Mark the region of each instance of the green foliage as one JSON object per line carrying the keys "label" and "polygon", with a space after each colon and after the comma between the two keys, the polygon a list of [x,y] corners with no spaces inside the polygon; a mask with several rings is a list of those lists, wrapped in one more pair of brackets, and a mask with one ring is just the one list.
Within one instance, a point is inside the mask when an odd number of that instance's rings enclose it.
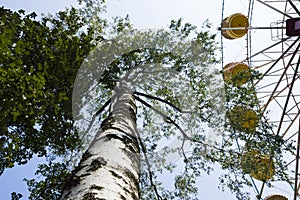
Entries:
{"label": "green foliage", "polygon": [[87,33],[80,30],[85,26],[84,21],[84,17],[74,8],[59,12],[56,16],[43,17],[40,21],[35,20],[36,14],[32,13],[25,16],[25,11],[21,10],[16,13],[2,7],[0,10],[1,15],[0,20],[1,27],[0,32],[0,81],[1,87],[0,96],[1,100],[0,145],[0,175],[4,169],[13,167],[15,163],[20,164],[25,164],[35,153],[39,156],[44,156],[51,152],[59,155],[63,155],[69,150],[74,150],[80,143],[77,133],[73,126],[71,107],[72,86],[77,72],[84,58],[93,47],[91,43],[93,39],[93,30],[89,29]]}
{"label": "green foliage", "polygon": [[14,200],[18,200],[22,198],[24,196],[22,194],[13,192],[11,195],[11,199]]}
{"label": "green foliage", "polygon": [[44,180],[37,180],[33,179],[29,180],[28,179],[24,179],[29,187],[29,192],[30,190],[31,194],[29,198],[31,200],[41,199],[48,200],[59,199],[61,193],[61,189],[63,186],[69,174],[70,169],[69,168],[66,164],[57,162],[55,163],[51,162],[48,164],[42,164],[38,166],[38,170],[36,171],[35,175],[38,175],[40,177],[46,177],[42,179]]}
{"label": "green foliage", "polygon": [[[38,21],[36,13],[26,14],[23,9],[16,12],[0,7],[0,14],[0,96],[1,100],[0,109],[0,176],[6,168],[13,168],[16,164],[22,165],[27,163],[35,154],[41,157],[60,156],[69,156],[71,151],[80,151],[82,142],[74,125],[72,109],[72,91],[77,72],[82,62],[99,41],[103,39],[103,30],[107,25],[100,15],[104,10],[103,1],[81,1],[82,7],[78,9],[71,7],[54,15],[42,16]],[[62,166],[50,162],[49,166],[44,165],[38,170],[37,175],[45,176],[45,180],[40,181],[32,180],[27,180],[32,199],[57,199],[63,176],[67,169]],[[128,19],[123,20],[119,18],[118,27],[126,28]],[[19,194],[13,193],[12,199],[21,198]],[[54,173],[55,169],[63,171]]]}
{"label": "green foliage", "polygon": [[180,200],[181,199],[191,199],[191,196],[195,196],[197,193],[198,189],[195,184],[196,182],[196,178],[195,174],[191,174],[185,173],[186,174],[178,175],[175,178],[175,196],[178,196]]}

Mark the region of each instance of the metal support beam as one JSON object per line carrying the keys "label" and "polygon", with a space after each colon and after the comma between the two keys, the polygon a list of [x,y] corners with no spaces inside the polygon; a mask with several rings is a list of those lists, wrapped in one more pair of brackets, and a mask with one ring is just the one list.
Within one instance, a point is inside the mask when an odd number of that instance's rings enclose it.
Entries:
{"label": "metal support beam", "polygon": [[257,0],[257,1],[270,8],[282,14],[283,15],[287,16],[287,17],[292,19],[293,17],[284,12],[283,12],[272,6],[268,4],[263,1],[259,0]]}
{"label": "metal support beam", "polygon": [[[300,55],[298,61],[295,71],[294,76],[293,76],[289,91],[287,96],[283,111],[281,117],[278,127],[277,134],[278,136],[282,125],[285,113],[289,102],[290,96],[291,96],[293,87],[297,76],[300,63]],[[296,55],[298,51],[298,49],[294,52],[292,59],[291,57],[291,61],[292,60],[295,54]],[[289,66],[288,64],[286,68],[290,67]],[[298,47],[299,47],[300,43],[299,43]]]}
{"label": "metal support beam", "polygon": [[297,200],[298,192],[299,188],[298,183],[298,176],[299,162],[300,146],[300,116],[299,118],[299,125],[298,134],[297,145],[296,160],[295,178],[294,191],[294,200]]}
{"label": "metal support beam", "polygon": [[267,30],[276,29],[286,29],[286,27],[230,27],[226,28],[220,27],[217,29],[222,31],[223,30],[250,30],[263,29]]}
{"label": "metal support beam", "polygon": [[291,0],[287,0],[293,8],[298,15],[300,16],[300,12],[299,11],[295,5]]}

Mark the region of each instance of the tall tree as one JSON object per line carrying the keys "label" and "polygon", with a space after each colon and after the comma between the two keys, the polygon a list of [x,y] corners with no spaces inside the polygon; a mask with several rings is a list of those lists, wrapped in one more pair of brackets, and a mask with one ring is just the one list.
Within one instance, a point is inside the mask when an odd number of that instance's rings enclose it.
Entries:
{"label": "tall tree", "polygon": [[[214,36],[205,31],[197,32],[196,27],[178,20],[171,23],[170,30],[143,31],[131,30],[117,34],[112,38],[99,44],[83,64],[78,73],[74,88],[73,99],[73,107],[78,115],[77,119],[81,128],[85,129],[82,133],[94,137],[79,163],[65,184],[61,199],[88,199],[92,198],[115,199],[154,199],[173,198],[189,199],[197,194],[195,180],[204,170],[211,171],[210,167],[206,165],[205,157],[207,145],[203,128],[208,125],[214,126],[212,117],[224,111],[217,100],[222,101],[222,89],[218,88],[214,77],[218,74],[214,71],[215,57]],[[176,168],[170,156],[174,156],[176,151],[182,159],[184,168],[181,174],[174,177],[175,192],[170,192],[166,189],[160,187],[154,171],[171,171]],[[157,151],[160,141],[170,141],[175,141],[176,145],[165,146],[161,151]],[[100,127],[95,123],[96,115],[100,115],[103,121]],[[136,121],[138,116],[141,116],[143,128],[137,126]],[[162,126],[154,126],[158,116],[162,121]],[[108,113],[101,116],[101,110]],[[87,112],[90,112],[90,117],[85,117]],[[190,150],[185,146],[189,143]],[[110,104],[110,109],[104,108]],[[210,89],[217,90],[210,93]],[[86,127],[82,125],[87,121]],[[99,108],[99,103],[104,106]],[[104,102],[105,97],[108,101]]]}

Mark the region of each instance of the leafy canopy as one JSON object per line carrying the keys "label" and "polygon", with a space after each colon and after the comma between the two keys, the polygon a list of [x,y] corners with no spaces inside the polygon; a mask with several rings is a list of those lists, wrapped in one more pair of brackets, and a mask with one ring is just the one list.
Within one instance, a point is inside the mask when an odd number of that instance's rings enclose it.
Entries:
{"label": "leafy canopy", "polygon": [[[217,102],[224,101],[217,85],[219,80],[213,78],[220,75],[218,71],[214,71],[214,66],[216,62],[214,36],[205,30],[197,32],[197,28],[187,23],[183,25],[182,20],[172,21],[169,30],[162,29],[142,31],[131,29],[115,34],[97,46],[86,60],[78,73],[74,87],[73,106],[76,110],[78,123],[83,135],[92,138],[99,129],[99,122],[95,115],[99,110],[107,112],[101,113],[99,120],[105,120],[109,109],[102,108],[110,102],[110,98],[115,95],[119,84],[126,85],[132,92],[136,99],[138,108],[139,136],[139,142],[142,153],[141,195],[143,199],[191,199],[197,195],[196,179],[205,171],[210,172],[211,170],[205,157],[205,143],[207,135],[204,131],[205,126],[214,126],[212,118],[218,123],[218,115],[223,109]],[[164,186],[159,176],[168,173],[174,181],[174,187]],[[184,170],[174,177],[172,172],[183,166]],[[176,158],[181,159],[180,163],[175,163]],[[87,110],[90,115],[86,114]]]}
{"label": "leafy canopy", "polygon": [[[42,156],[48,155],[53,153],[57,155],[63,155],[69,150],[73,150],[78,147],[79,142],[77,133],[73,126],[71,103],[71,97],[73,84],[77,72],[83,59],[94,46],[92,42],[95,38],[93,37],[94,29],[86,25],[86,20],[79,10],[72,8],[60,12],[55,16],[48,16],[36,21],[36,13],[26,14],[23,9],[16,12],[0,7],[0,22],[1,26],[0,31],[0,81],[1,87],[0,94],[1,102],[0,107],[1,111],[0,116],[0,152],[0,175],[4,169],[13,167],[15,163],[20,164],[25,164],[35,154]],[[81,31],[84,27],[88,31]]]}

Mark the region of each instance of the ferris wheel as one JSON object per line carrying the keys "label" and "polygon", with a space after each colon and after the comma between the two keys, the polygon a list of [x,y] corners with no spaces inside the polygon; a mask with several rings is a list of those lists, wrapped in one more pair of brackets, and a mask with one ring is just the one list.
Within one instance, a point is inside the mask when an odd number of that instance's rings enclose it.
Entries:
{"label": "ferris wheel", "polygon": [[[254,0],[242,1],[222,0],[222,18],[220,28],[221,36],[223,77],[228,86],[232,89],[242,87],[245,83],[255,87],[255,97],[258,103],[257,109],[247,105],[233,105],[229,113],[229,121],[235,130],[249,134],[248,140],[252,140],[257,128],[259,119],[264,118],[270,127],[268,131],[282,141],[278,145],[283,158],[278,161],[272,152],[267,152],[263,149],[253,148],[245,142],[237,145],[243,146],[239,149],[241,155],[240,166],[251,166],[243,171],[249,175],[256,200],[275,200],[300,199],[300,162],[299,158],[300,130],[300,36],[300,0]],[[275,173],[281,173],[277,166],[276,162],[279,162],[282,169],[287,175],[279,175]],[[260,74],[253,79],[253,74]]]}

